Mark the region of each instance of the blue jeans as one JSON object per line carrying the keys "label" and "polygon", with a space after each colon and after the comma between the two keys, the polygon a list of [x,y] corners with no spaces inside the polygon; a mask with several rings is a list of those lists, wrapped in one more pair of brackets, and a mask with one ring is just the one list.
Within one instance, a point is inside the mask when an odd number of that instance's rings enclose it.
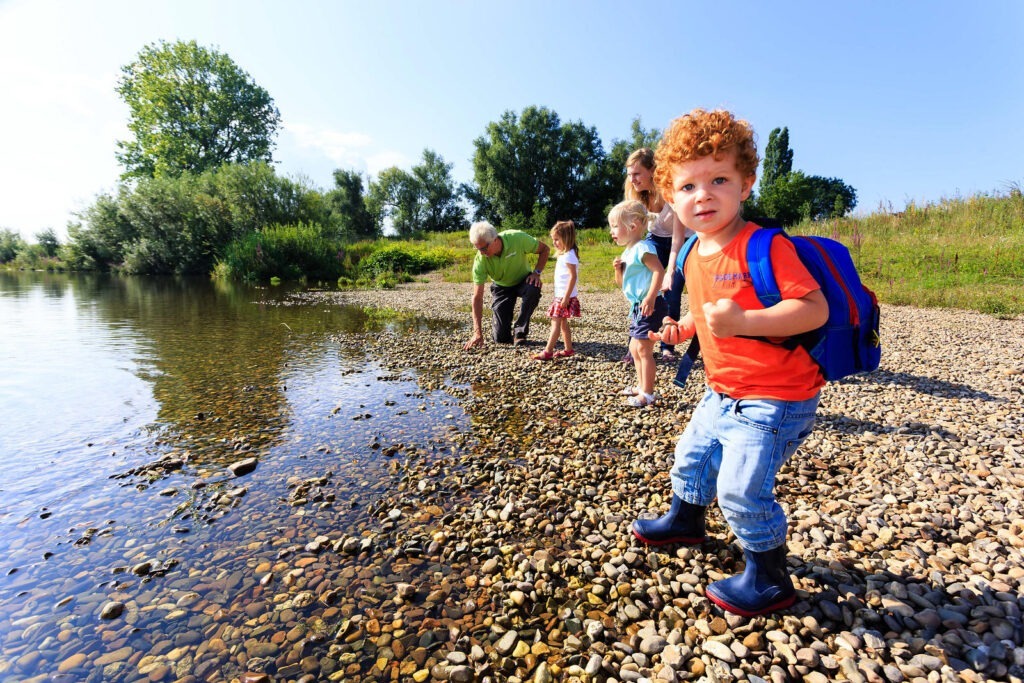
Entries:
{"label": "blue jeans", "polygon": [[719,507],[740,543],[747,550],[762,552],[776,548],[785,542],[787,534],[787,519],[774,494],[775,478],[780,468],[792,455],[812,430],[819,398],[791,402],[766,399],[734,399],[709,389],[694,410],[691,420],[677,443],[671,476],[673,493],[686,502],[702,506],[710,506],[717,494]]}

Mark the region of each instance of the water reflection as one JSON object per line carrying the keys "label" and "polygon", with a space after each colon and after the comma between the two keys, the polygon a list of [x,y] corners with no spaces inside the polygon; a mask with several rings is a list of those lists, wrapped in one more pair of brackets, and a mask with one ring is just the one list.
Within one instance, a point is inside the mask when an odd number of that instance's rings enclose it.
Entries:
{"label": "water reflection", "polygon": [[[415,374],[396,374],[371,362],[356,350],[328,341],[328,332],[374,330],[385,324],[360,309],[309,303],[283,288],[261,289],[205,281],[32,273],[0,273],[0,493],[5,499],[0,518],[0,663],[22,661],[15,673],[25,677],[50,671],[77,652],[101,651],[119,629],[134,648],[143,650],[177,632],[156,613],[131,623],[118,621],[95,630],[99,605],[108,600],[172,602],[185,590],[200,592],[204,600],[255,599],[225,591],[223,577],[252,574],[253,561],[273,559],[286,545],[329,530],[358,528],[362,511],[386,486],[387,453],[399,448],[405,457],[426,457],[445,448],[445,435],[468,425],[467,417],[447,393],[420,390]],[[235,479],[225,466],[245,457],[259,458],[256,471]],[[161,459],[178,461],[175,467],[154,467]],[[168,583],[149,584],[153,577],[165,574]],[[131,572],[141,563],[149,563],[144,575]]]}

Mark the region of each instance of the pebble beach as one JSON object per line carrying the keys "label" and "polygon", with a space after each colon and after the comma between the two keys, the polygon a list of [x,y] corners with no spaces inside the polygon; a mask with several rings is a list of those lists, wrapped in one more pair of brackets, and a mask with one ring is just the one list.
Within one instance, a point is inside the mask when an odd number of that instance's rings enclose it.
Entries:
{"label": "pebble beach", "polygon": [[[739,571],[742,554],[717,508],[709,508],[709,539],[700,547],[645,548],[633,539],[628,524],[639,515],[666,511],[671,494],[667,474],[674,443],[703,387],[699,371],[683,390],[673,386],[674,364],[658,363],[659,404],[639,410],[626,407],[617,392],[633,380],[633,372],[617,362],[624,348],[626,308],[619,292],[582,292],[583,317],[574,328],[577,356],[545,363],[529,359],[542,346],[549,327],[543,314],[535,315],[530,347],[514,349],[489,343],[484,350],[462,352],[463,337],[421,336],[368,340],[368,353],[383,353],[392,363],[409,364],[442,382],[481,388],[462,392],[476,428],[462,436],[461,456],[443,465],[402,466],[400,487],[379,508],[404,511],[399,524],[366,531],[409,559],[445,568],[412,587],[384,584],[373,612],[354,610],[341,629],[335,656],[347,655],[345,641],[368,643],[379,629],[374,667],[350,670],[351,677],[425,680],[790,681],[971,681],[1024,679],[1024,495],[1024,323],[961,311],[882,306],[882,368],[824,388],[816,429],[777,479],[777,495],[790,516],[789,564],[800,597],[794,607],[766,617],[740,618],[722,612],[703,595],[708,583]],[[470,286],[427,281],[390,290],[329,295],[342,300],[464,322],[468,339]],[[388,624],[404,635],[383,636]]]}
{"label": "pebble beach", "polygon": [[[246,509],[284,510],[283,521],[199,562],[173,559],[173,525],[164,545],[126,546],[124,563],[98,591],[84,571],[44,594],[30,593],[0,615],[11,619],[0,663],[1,681],[236,681],[244,683],[338,681],[654,681],[827,681],[1024,681],[1024,322],[959,311],[882,306],[882,368],[825,387],[815,430],[778,476],[776,492],[789,517],[788,564],[799,594],[795,605],[776,614],[748,619],[724,613],[704,596],[707,584],[742,570],[742,553],[716,506],[709,508],[707,541],[698,547],[644,547],[629,532],[632,519],[667,510],[671,496],[668,475],[674,445],[703,389],[699,366],[684,389],[673,386],[674,363],[658,362],[658,403],[642,410],[628,407],[619,393],[636,375],[619,362],[625,348],[627,307],[619,292],[581,291],[583,317],[573,323],[576,356],[543,363],[531,359],[548,335],[549,282],[525,346],[487,345],[468,352],[470,285],[431,278],[389,289],[300,294],[305,302],[390,309],[449,324],[331,338],[344,355],[365,355],[396,377],[414,372],[423,410],[442,410],[431,438],[381,441],[373,421],[409,419],[358,406],[323,407],[332,418],[362,421],[382,466],[342,489],[341,463],[314,476],[288,477],[284,494],[246,483],[259,462],[259,449],[227,444],[224,462],[233,479],[210,478],[209,514],[231,525],[256,524]],[[63,594],[82,583],[75,616],[61,617],[57,635],[48,635],[47,614],[67,608]],[[130,483],[183,465],[166,458],[125,476]],[[330,449],[311,443],[310,456]]]}

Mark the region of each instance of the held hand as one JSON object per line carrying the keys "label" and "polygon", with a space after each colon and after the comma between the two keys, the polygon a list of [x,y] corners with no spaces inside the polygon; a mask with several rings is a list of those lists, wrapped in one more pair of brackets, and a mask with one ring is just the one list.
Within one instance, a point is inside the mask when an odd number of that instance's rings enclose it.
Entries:
{"label": "held hand", "polygon": [[663,325],[661,331],[656,333],[649,333],[649,338],[655,342],[662,341],[666,344],[674,346],[694,336],[695,330],[692,324],[688,326],[682,323],[676,321],[670,317],[666,316],[663,320]]}
{"label": "held hand", "polygon": [[705,302],[703,308],[705,320],[709,329],[714,336],[722,338],[741,335],[745,333],[745,310],[734,301],[730,299],[719,299],[715,303]]}
{"label": "held hand", "polygon": [[478,332],[475,332],[469,341],[464,345],[463,350],[468,351],[474,347],[478,347],[482,348],[484,345],[484,341],[482,333]]}
{"label": "held hand", "polygon": [[673,282],[674,273],[674,269],[670,269],[665,271],[663,279],[660,290],[663,293],[671,290]]}

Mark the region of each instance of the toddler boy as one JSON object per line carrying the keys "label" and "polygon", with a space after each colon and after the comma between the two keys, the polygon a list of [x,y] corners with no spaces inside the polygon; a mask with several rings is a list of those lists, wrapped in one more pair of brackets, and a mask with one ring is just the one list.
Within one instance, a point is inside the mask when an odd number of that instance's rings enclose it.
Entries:
{"label": "toddler boy", "polygon": [[672,122],[657,149],[655,183],[683,225],[697,233],[698,242],[683,265],[690,309],[678,328],[696,332],[700,343],[708,386],[677,445],[671,475],[673,496],[670,510],[658,519],[633,521],[632,532],[645,545],[703,542],[705,509],[717,496],[720,509],[745,552],[745,572],[708,585],[706,595],[723,609],[747,617],[791,606],[797,596],[786,566],[787,519],[773,492],[776,474],[812,430],[821,387],[825,381],[817,364],[800,345],[791,350],[775,342],[820,327],[828,318],[828,306],[820,287],[800,261],[792,244],[784,238],[772,240],[771,262],[783,301],[764,309],[755,294],[745,253],[749,237],[760,227],[743,219],[740,208],[753,186],[759,159],[751,126],[726,111],[696,109]]}

